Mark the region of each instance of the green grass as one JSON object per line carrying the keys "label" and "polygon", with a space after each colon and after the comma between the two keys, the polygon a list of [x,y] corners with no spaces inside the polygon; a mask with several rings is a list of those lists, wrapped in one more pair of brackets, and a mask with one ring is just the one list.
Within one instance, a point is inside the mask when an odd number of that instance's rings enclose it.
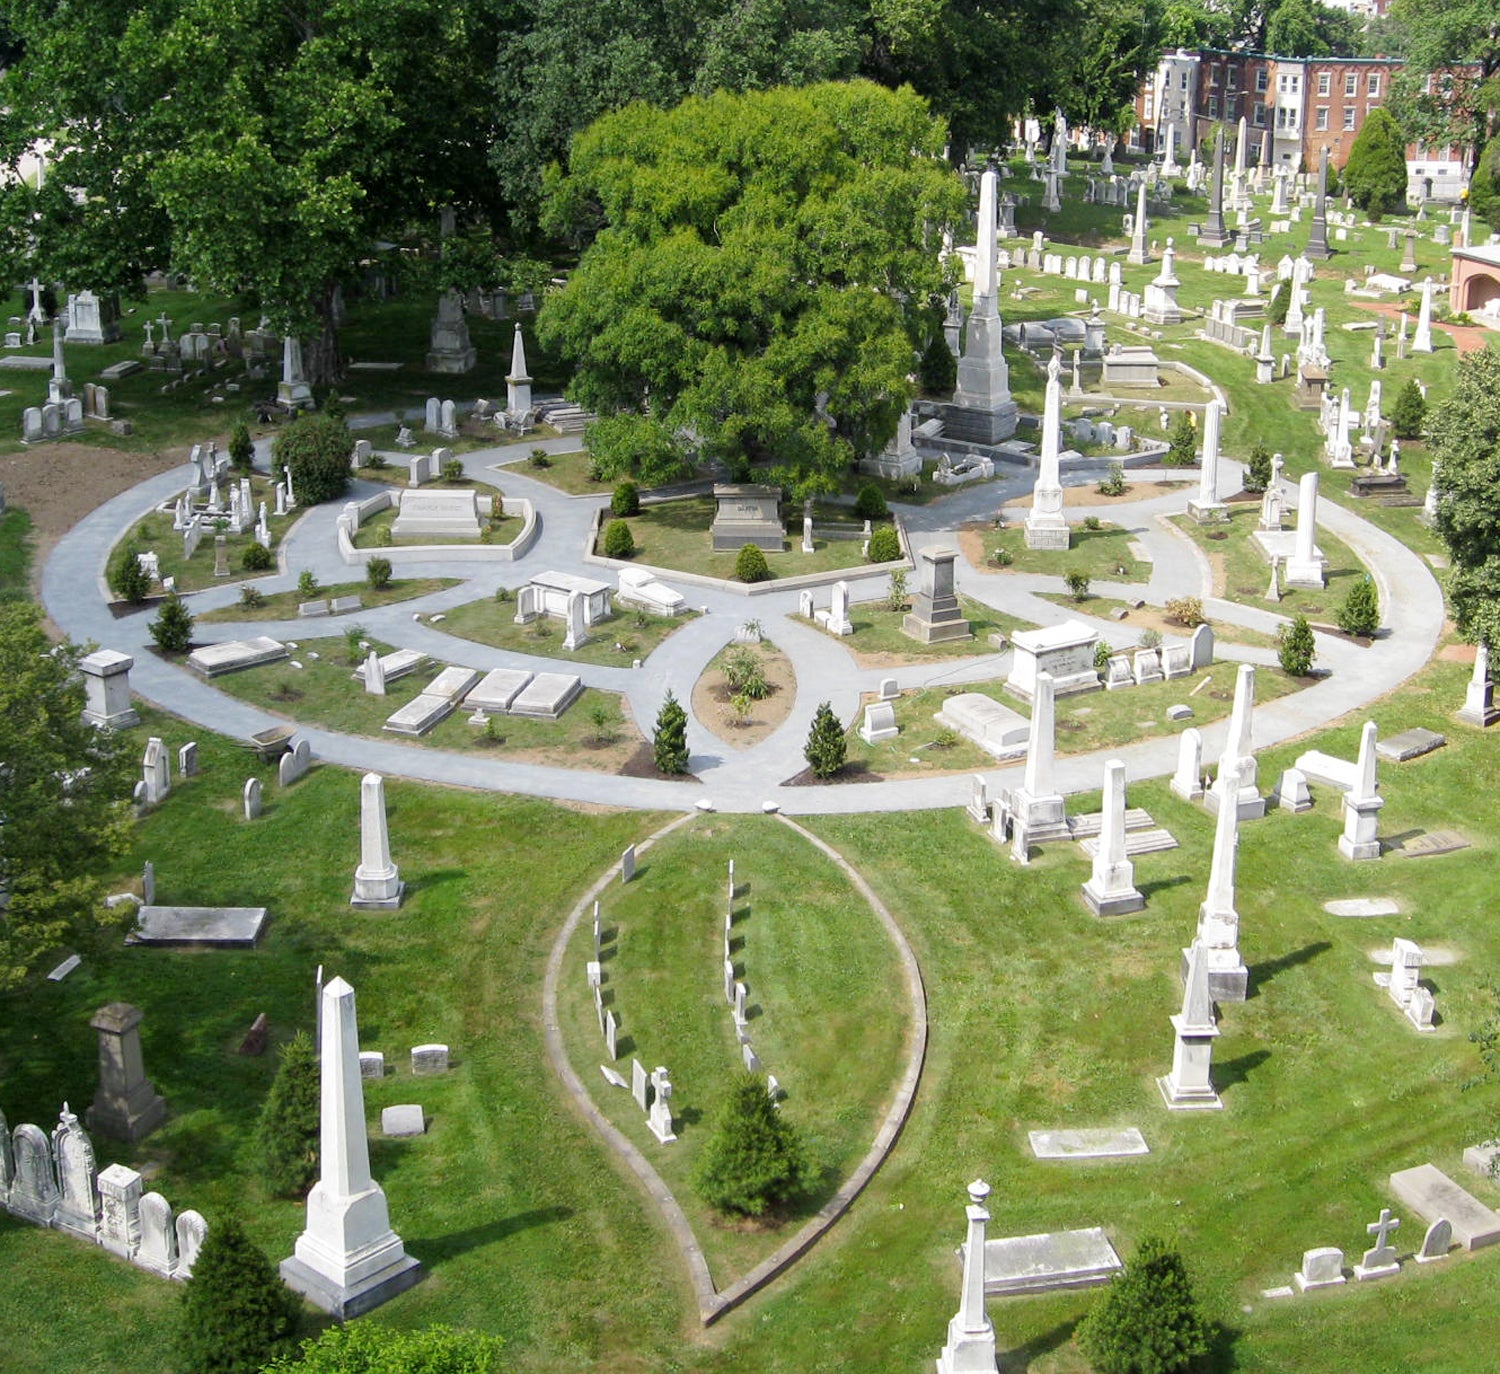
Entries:
{"label": "green grass", "polygon": [[[239,603],[194,616],[198,623],[283,620],[295,617],[300,604],[312,599],[330,599],[354,595],[362,597],[362,609],[371,609],[427,595],[457,584],[458,578],[422,578],[418,579],[393,579],[385,588],[373,589],[366,580],[346,582],[318,588],[311,598],[297,589],[264,596],[264,606],[252,609]],[[356,624],[358,612],[353,612],[339,623]]]}
{"label": "green grass", "polygon": [[[709,529],[717,506],[712,497],[694,497],[649,506],[628,521],[635,544],[635,562],[724,579],[733,579],[738,550],[714,553]],[[834,540],[816,537],[814,554],[801,553],[800,516],[783,520],[789,530],[797,526],[784,552],[766,552],[766,561],[773,579],[866,566],[860,538]],[[596,552],[602,552],[602,538]]]}
{"label": "green grass", "polygon": [[591,477],[592,457],[585,451],[580,449],[569,453],[547,455],[547,464],[541,467],[534,465],[529,456],[514,460],[507,454],[506,470],[553,487],[569,495],[607,495],[612,489],[612,484]]}
{"label": "green grass", "polygon": [[[878,1120],[902,1071],[910,1013],[893,947],[869,907],[828,860],[788,828],[753,818],[699,820],[649,851],[631,885],[610,887],[601,901],[606,1005],[622,1020],[616,1069],[629,1081],[632,1057],[648,1069],[665,1064],[672,1080],[676,1144],[659,1145],[629,1094],[605,1083],[597,1065],[608,1061],[583,967],[592,954],[591,922],[582,921],[564,968],[560,1012],[571,1061],[598,1105],[664,1176],[689,1217],[719,1288],[771,1252],[825,1201],[871,1145]],[[737,972],[750,991],[748,1032],[765,1071],[776,1076],[788,1095],[782,1110],[802,1131],[820,1171],[820,1187],[777,1228],[726,1223],[696,1197],[688,1180],[727,1087],[742,1064],[731,1013],[723,995],[722,940],[728,861],[733,858],[738,886],[732,949]]]}
{"label": "green grass", "polygon": [[[1173,524],[1189,536],[1210,558],[1223,563],[1224,595],[1229,600],[1255,604],[1262,602],[1270,581],[1270,565],[1251,538],[1260,518],[1258,506],[1246,504],[1229,507],[1229,519],[1216,525],[1202,526],[1186,516],[1171,517]],[[1281,601],[1275,607],[1277,613],[1290,617],[1299,614],[1331,622],[1349,589],[1367,570],[1350,548],[1325,528],[1317,530],[1317,546],[1326,558],[1324,590],[1287,588],[1284,565],[1280,573]]]}
{"label": "green grass", "polygon": [[[243,552],[256,542],[251,528],[239,536],[225,529],[229,579],[214,577],[216,531],[210,526],[204,533],[192,557],[185,557],[183,535],[172,528],[173,518],[170,512],[158,511],[140,521],[117,542],[111,555],[112,564],[123,557],[125,547],[133,538],[139,552],[156,551],[160,578],[175,577],[178,592],[186,593],[220,585],[225,581],[270,576],[277,572],[274,560],[271,567],[259,573],[246,572],[242,564]],[[251,477],[252,503],[265,501],[273,555],[288,530],[303,512],[294,509],[279,517],[274,514],[274,483],[258,474]],[[223,490],[227,501],[227,485]]]}
{"label": "green grass", "polygon": [[861,773],[875,777],[944,772],[971,772],[987,770],[996,766],[992,755],[932,719],[950,691],[936,689],[905,693],[894,703],[901,732],[896,738],[869,744],[857,733],[864,716],[863,705],[846,733],[846,776]]}
{"label": "green grass", "polygon": [[1095,579],[1143,583],[1149,580],[1153,564],[1132,555],[1128,546],[1139,538],[1138,533],[1101,521],[1101,528],[1092,531],[1076,521],[1070,524],[1071,547],[1066,551],[1032,550],[1026,547],[1024,530],[1019,523],[1005,529],[986,532],[983,539],[987,571],[1005,572],[1007,568],[993,568],[988,560],[1000,548],[1011,554],[1010,571],[1060,576],[1079,571]]}
{"label": "green grass", "polygon": [[960,595],[959,600],[963,614],[969,620],[973,638],[966,640],[925,644],[904,634],[901,627],[906,612],[888,610],[881,601],[851,603],[848,611],[854,632],[838,641],[857,653],[890,656],[898,661],[948,657],[966,657],[1001,652],[990,643],[990,636],[996,634],[1013,635],[1016,631],[1034,628],[1034,624]]}
{"label": "green grass", "polygon": [[31,519],[22,508],[9,507],[0,513],[0,601],[26,599],[30,596],[31,546]]}
{"label": "green grass", "polygon": [[502,603],[491,597],[467,603],[448,611],[442,626],[443,631],[478,643],[521,653],[551,657],[567,662],[626,667],[634,657],[644,659],[697,613],[690,613],[674,618],[621,609],[610,621],[592,627],[584,644],[570,651],[563,648],[564,631],[561,622],[545,616],[525,625],[515,624],[515,598]]}
{"label": "green grass", "polygon": [[535,442],[539,439],[556,437],[557,432],[547,426],[540,426],[528,436],[515,436],[491,424],[487,426],[471,420],[463,423],[456,439],[444,439],[423,429],[420,423],[408,426],[416,443],[409,449],[398,448],[396,441],[401,426],[394,424],[359,429],[354,437],[369,441],[374,449],[389,454],[388,467],[384,469],[360,469],[361,475],[376,480],[390,480],[380,474],[404,473],[406,469],[405,457],[429,453],[438,448],[446,448],[456,455]]}
{"label": "green grass", "polygon": [[[388,685],[386,696],[369,695],[355,679],[341,638],[304,642],[293,655],[304,667],[294,670],[286,660],[217,678],[214,685],[229,694],[297,722],[373,737],[506,759],[553,763],[598,771],[617,772],[643,742],[627,718],[620,695],[587,687],[557,721],[507,716],[493,718],[492,732],[468,723],[469,712],[461,708],[416,741],[382,730],[387,718],[421,691],[445,666],[441,661],[432,663]],[[606,723],[602,729],[592,719],[596,707],[603,709]],[[391,647],[375,640],[371,643],[383,653]]]}
{"label": "green grass", "polygon": [[489,535],[489,539],[469,540],[421,535],[392,536],[390,532],[399,512],[396,507],[389,507],[361,521],[353,540],[354,547],[374,551],[387,547],[445,545],[472,547],[479,543],[500,546],[513,542],[520,534],[523,522],[519,516],[504,514],[481,523],[481,532]]}
{"label": "green grass", "polygon": [[[1127,613],[1123,620],[1126,625],[1139,624],[1139,620],[1132,622],[1130,617],[1138,614],[1130,603],[1119,599],[1090,594],[1081,603],[1068,593],[1054,592],[1037,592],[1036,596],[1060,606],[1074,608],[1094,618],[1109,618],[1114,611],[1123,610]],[[1276,636],[1237,625],[1228,621],[1208,620],[1217,641],[1273,649],[1277,644]],[[1192,631],[1186,627],[1173,624],[1167,632],[1169,638],[1191,638]],[[1265,609],[1272,609],[1271,603],[1266,603]]]}

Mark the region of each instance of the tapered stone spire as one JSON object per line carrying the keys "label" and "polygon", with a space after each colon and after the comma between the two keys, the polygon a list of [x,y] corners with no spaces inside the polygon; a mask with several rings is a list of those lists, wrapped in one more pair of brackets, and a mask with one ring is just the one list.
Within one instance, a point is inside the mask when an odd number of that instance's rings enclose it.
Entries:
{"label": "tapered stone spire", "polygon": [[1055,353],[1048,366],[1042,440],[1037,479],[1034,486],[1032,506],[1024,521],[1023,534],[1027,549],[1067,550],[1070,546],[1070,532],[1063,510],[1063,490],[1060,479],[1061,423],[1061,362]]}
{"label": "tapered stone spire", "polygon": [[514,329],[513,353],[510,371],[506,378],[507,388],[507,413],[515,417],[532,409],[531,388],[532,377],[528,374],[521,325],[517,322]]}
{"label": "tapered stone spire", "polygon": [[370,1173],[354,990],[339,976],[323,986],[320,1056],[320,1178],[307,1197],[306,1228],[296,1243],[293,1256],[281,1262],[282,1280],[341,1321],[368,1311],[418,1282],[422,1275],[420,1263],[405,1252],[401,1239],[390,1226],[386,1197]]}
{"label": "tapered stone spire", "polygon": [[998,1368],[995,1332],[986,1310],[984,1289],[985,1233],[990,1216],[985,1204],[991,1188],[983,1181],[977,1180],[968,1186],[969,1204],[966,1209],[967,1231],[963,1254],[963,1271],[960,1307],[949,1323],[947,1340],[937,1361],[938,1374],[994,1374]]}
{"label": "tapered stone spire", "polygon": [[1127,857],[1125,824],[1126,796],[1125,764],[1118,759],[1106,762],[1101,828],[1091,876],[1082,886],[1083,898],[1096,916],[1111,916],[1141,910],[1146,900],[1133,884],[1133,865]]}
{"label": "tapered stone spire", "polygon": [[[1238,812],[1236,806],[1221,804],[1218,811],[1208,890],[1200,909],[1197,941],[1203,948],[1212,996],[1219,1001],[1243,1002],[1246,996],[1248,973],[1238,950],[1238,916],[1235,904],[1235,885],[1238,837]],[[1239,768],[1232,763],[1224,780],[1232,796],[1239,791]]]}
{"label": "tapered stone spire", "polygon": [[404,889],[398,868],[391,860],[382,775],[369,773],[361,779],[361,859],[356,869],[351,905],[362,908],[394,909],[400,905]]}
{"label": "tapered stone spire", "polygon": [[1219,1034],[1210,992],[1206,953],[1196,939],[1186,954],[1187,972],[1181,1013],[1171,1017],[1175,1036],[1173,1066],[1169,1074],[1156,1081],[1168,1108],[1175,1110],[1217,1110],[1223,1106],[1211,1082],[1212,1041]]}

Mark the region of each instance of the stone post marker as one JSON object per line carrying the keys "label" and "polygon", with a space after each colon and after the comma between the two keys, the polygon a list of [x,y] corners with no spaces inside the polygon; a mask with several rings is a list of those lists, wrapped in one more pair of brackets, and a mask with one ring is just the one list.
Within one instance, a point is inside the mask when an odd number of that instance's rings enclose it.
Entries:
{"label": "stone post marker", "polygon": [[1109,760],[1105,766],[1102,824],[1091,876],[1082,886],[1083,898],[1096,916],[1110,916],[1129,913],[1143,908],[1146,900],[1133,884],[1133,865],[1127,857],[1125,828],[1126,790],[1125,764],[1119,760]]}
{"label": "stone post marker", "polygon": [[1037,476],[1033,491],[1033,504],[1025,519],[1023,529],[1027,549],[1066,550],[1070,547],[1070,532],[1063,510],[1063,490],[1060,479],[1061,423],[1061,364],[1055,353],[1049,364],[1045,395],[1042,443]]}
{"label": "stone post marker", "polygon": [[518,321],[514,327],[513,352],[510,371],[506,378],[507,390],[507,413],[513,416],[523,415],[532,409],[531,390],[532,379],[528,372],[521,327]]}
{"label": "stone post marker", "polygon": [[361,780],[361,859],[356,869],[350,905],[365,909],[397,909],[400,905],[404,889],[398,868],[391,860],[382,775],[368,772]]}
{"label": "stone post marker", "polygon": [[985,1234],[990,1215],[984,1204],[991,1190],[985,1182],[976,1180],[968,1186],[969,1205],[966,1209],[967,1235],[963,1251],[963,1275],[959,1309],[948,1325],[947,1342],[943,1347],[937,1362],[938,1374],[993,1374],[998,1369],[995,1332],[985,1307]]}
{"label": "stone post marker", "polygon": [[93,726],[121,729],[139,724],[139,715],[131,705],[129,675],[135,661],[131,656],[112,650],[101,649],[82,657],[78,666],[84,677],[86,693],[86,707],[82,714],[83,721]]}
{"label": "stone post marker", "polygon": [[422,1276],[420,1263],[405,1253],[401,1239],[390,1227],[386,1197],[370,1174],[354,991],[345,980],[337,976],[324,987],[320,1054],[320,1178],[307,1197],[307,1227],[296,1243],[293,1256],[281,1262],[280,1275],[287,1284],[341,1321],[365,1313],[418,1282]]}
{"label": "stone post marker", "polygon": [[117,1002],[102,1007],[89,1023],[99,1034],[99,1083],[93,1103],[84,1116],[89,1129],[133,1143],[142,1139],[162,1124],[166,1114],[166,1104],[144,1073],[139,1028],[144,1013],[129,1004]]}
{"label": "stone post marker", "polygon": [[1212,1040],[1219,1035],[1209,988],[1206,952],[1196,939],[1187,953],[1188,972],[1181,1013],[1171,1017],[1175,1038],[1173,1065],[1169,1074],[1156,1081],[1168,1108],[1174,1110],[1217,1110],[1223,1106],[1211,1082]]}
{"label": "stone post marker", "polygon": [[[1197,944],[1201,944],[1211,995],[1218,1001],[1244,1002],[1249,974],[1238,950],[1238,916],[1235,904],[1235,881],[1238,835],[1238,812],[1233,805],[1221,805],[1217,819],[1208,890],[1200,909]],[[1231,766],[1227,780],[1229,787],[1238,788],[1239,774],[1237,766]]]}
{"label": "stone post marker", "polygon": [[1380,859],[1381,849],[1377,833],[1379,812],[1385,801],[1378,793],[1376,742],[1378,726],[1371,720],[1363,725],[1358,759],[1356,784],[1342,796],[1344,830],[1338,841],[1339,852],[1350,861]]}

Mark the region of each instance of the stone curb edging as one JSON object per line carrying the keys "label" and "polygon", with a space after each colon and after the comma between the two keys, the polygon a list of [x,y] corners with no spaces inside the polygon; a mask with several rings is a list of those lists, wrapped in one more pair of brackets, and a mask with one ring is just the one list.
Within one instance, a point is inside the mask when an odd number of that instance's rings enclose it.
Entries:
{"label": "stone curb edging", "polygon": [[[682,1209],[654,1167],[595,1104],[566,1056],[557,1014],[557,995],[565,951],[583,916],[620,871],[620,863],[613,864],[585,893],[560,929],[549,956],[543,987],[543,1024],[548,1056],[578,1110],[636,1175],[659,1209],[687,1267],[702,1325],[709,1326],[786,1271],[848,1210],[892,1149],[908,1119],[924,1065],[928,1034],[926,995],[919,964],[898,923],[861,875],[830,845],[783,815],[775,818],[813,845],[837,866],[874,911],[898,952],[907,985],[913,1020],[907,1064],[891,1104],[868,1152],[837,1192],[790,1240],[721,1292],[715,1289],[703,1252]],[[636,847],[638,856],[697,815],[689,812],[666,825]]]}
{"label": "stone curb edging", "polygon": [[[511,543],[500,545],[394,545],[365,549],[354,545],[341,522],[337,529],[337,548],[341,561],[349,567],[361,564],[376,556],[385,557],[396,567],[442,561],[465,563],[511,562],[524,557],[540,534],[540,518],[533,503],[523,498],[508,498],[509,506],[522,508],[523,528]],[[366,518],[398,504],[398,490],[379,493],[360,502],[345,502],[358,508],[358,521],[362,524]]]}

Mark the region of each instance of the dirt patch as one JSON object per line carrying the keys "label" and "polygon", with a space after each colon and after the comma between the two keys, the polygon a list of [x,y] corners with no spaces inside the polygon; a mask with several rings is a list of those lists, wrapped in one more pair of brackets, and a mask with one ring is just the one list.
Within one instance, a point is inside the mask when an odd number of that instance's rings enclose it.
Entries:
{"label": "dirt patch", "polygon": [[187,449],[176,449],[151,453],[134,453],[74,443],[55,443],[0,457],[0,482],[4,486],[7,503],[24,509],[31,519],[33,535],[33,584],[38,582],[41,568],[54,545],[78,521],[106,501],[146,479],[187,461]]}
{"label": "dirt patch", "polygon": [[717,666],[710,666],[694,685],[691,699],[693,715],[721,741],[736,749],[745,749],[763,742],[788,718],[795,699],[795,677],[789,657],[764,640],[757,648],[764,662],[764,674],[770,691],[763,699],[753,702],[747,716],[742,719],[733,708],[725,675]]}
{"label": "dirt patch", "polygon": [[1476,657],[1476,646],[1471,644],[1455,643],[1442,646],[1435,655],[1440,661],[1473,664]]}
{"label": "dirt patch", "polygon": [[[1179,639],[1192,635],[1193,631],[1168,618],[1163,610],[1148,605],[1140,609],[1128,609],[1126,615],[1120,623],[1139,629],[1155,629],[1166,638]],[[1088,602],[1083,602],[1080,609],[1088,614]]]}
{"label": "dirt patch", "polygon": [[[1119,496],[1107,496],[1099,492],[1096,485],[1064,487],[1064,507],[1104,507],[1129,504],[1158,496],[1176,489],[1183,483],[1160,481],[1148,483],[1137,481],[1128,484],[1125,493]],[[1005,502],[1006,510],[1030,509],[1033,499],[1029,494]],[[1186,474],[1195,473],[1197,468],[1185,467],[1182,471]]]}
{"label": "dirt patch", "polygon": [[621,776],[653,779],[670,782],[686,782],[697,783],[701,780],[692,774],[664,774],[656,767],[653,747],[650,743],[642,742],[633,753],[620,767],[618,771]]}

